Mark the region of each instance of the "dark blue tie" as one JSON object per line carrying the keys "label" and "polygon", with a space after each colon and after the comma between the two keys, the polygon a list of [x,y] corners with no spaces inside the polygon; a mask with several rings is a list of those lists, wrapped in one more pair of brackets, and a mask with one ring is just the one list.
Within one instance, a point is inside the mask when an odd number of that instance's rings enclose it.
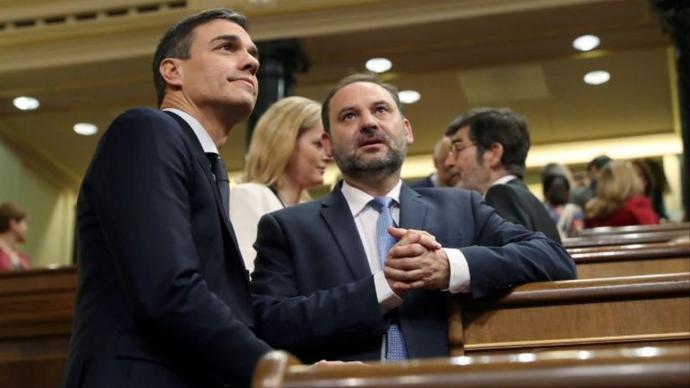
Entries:
{"label": "dark blue tie", "polygon": [[210,153],[206,153],[207,156],[210,162],[215,181],[220,193],[225,216],[229,218],[229,180],[226,168],[223,161],[218,154]]}
{"label": "dark blue tie", "polygon": [[[377,197],[370,201],[370,205],[380,214],[377,221],[377,242],[379,257],[382,269],[388,252],[397,241],[387,232],[388,227],[395,226],[393,219],[390,212],[390,205],[393,198],[385,197]],[[389,327],[387,335],[386,360],[404,360],[408,359],[405,341],[398,323],[397,314],[392,314],[393,318]]]}

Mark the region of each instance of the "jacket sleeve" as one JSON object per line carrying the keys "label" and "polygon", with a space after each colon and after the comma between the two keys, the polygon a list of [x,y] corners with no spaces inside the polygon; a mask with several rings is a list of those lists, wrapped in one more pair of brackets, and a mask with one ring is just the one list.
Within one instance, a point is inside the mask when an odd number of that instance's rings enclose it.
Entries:
{"label": "jacket sleeve", "polygon": [[[259,335],[273,346],[289,350],[298,354],[319,352],[319,347],[345,347],[349,341],[359,341],[365,339],[379,338],[385,331],[384,321],[380,313],[376,297],[373,276],[370,276],[338,286],[307,293],[300,291],[305,287],[300,282],[295,267],[297,261],[308,259],[299,256],[301,252],[293,252],[292,247],[296,240],[294,235],[286,236],[287,232],[273,214],[269,213],[260,219],[256,244],[257,256],[252,281],[252,291]],[[309,257],[315,257],[310,251]],[[331,260],[325,256],[323,260]]]}
{"label": "jacket sleeve", "polygon": [[[91,166],[93,182],[83,189],[90,191],[98,219],[116,271],[114,275],[124,291],[128,307],[139,330],[149,338],[161,340],[155,346],[163,347],[165,356],[185,365],[195,366],[219,382],[233,381],[248,386],[255,363],[261,355],[270,350],[233,312],[231,308],[211,291],[201,273],[202,258],[198,256],[191,221],[193,213],[190,189],[200,177],[194,174],[195,159],[182,138],[183,134],[172,129],[174,122],[144,110],[135,110],[120,116],[112,125],[99,147],[98,157]],[[165,346],[166,341],[175,346]]]}
{"label": "jacket sleeve", "polygon": [[574,279],[576,275],[575,265],[565,249],[558,243],[548,238],[542,232],[532,232],[519,225],[508,222],[498,215],[494,209],[482,201],[478,194],[471,193],[471,202],[476,226],[474,238],[476,245],[460,249],[468,261],[472,296],[478,298],[506,290],[518,285],[529,282]]}

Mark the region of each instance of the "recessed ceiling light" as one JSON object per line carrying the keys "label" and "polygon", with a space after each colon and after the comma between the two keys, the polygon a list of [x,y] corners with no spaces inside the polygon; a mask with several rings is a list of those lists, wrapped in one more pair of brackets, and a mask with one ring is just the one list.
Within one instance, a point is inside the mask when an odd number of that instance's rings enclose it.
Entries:
{"label": "recessed ceiling light", "polygon": [[97,133],[98,129],[96,125],[89,123],[81,122],[83,123],[78,123],[73,126],[73,130],[78,134],[86,136],[89,136],[94,134]]}
{"label": "recessed ceiling light", "polygon": [[390,70],[392,67],[392,62],[385,58],[372,58],[367,61],[365,67],[370,71],[377,73],[381,73]]}
{"label": "recessed ceiling light", "polygon": [[589,51],[594,49],[599,46],[600,42],[599,36],[591,35],[582,35],[575,39],[572,44],[574,48],[580,51]]}
{"label": "recessed ceiling light", "polygon": [[36,109],[40,106],[40,102],[36,98],[25,96],[16,97],[13,101],[15,107],[21,110],[32,110]]}
{"label": "recessed ceiling light", "polygon": [[585,74],[583,78],[585,83],[592,85],[600,85],[605,83],[610,80],[610,74],[606,71],[600,70],[592,71]]}
{"label": "recessed ceiling light", "polygon": [[407,104],[411,104],[417,102],[420,98],[421,96],[419,92],[412,90],[405,90],[399,92],[399,97],[401,102]]}

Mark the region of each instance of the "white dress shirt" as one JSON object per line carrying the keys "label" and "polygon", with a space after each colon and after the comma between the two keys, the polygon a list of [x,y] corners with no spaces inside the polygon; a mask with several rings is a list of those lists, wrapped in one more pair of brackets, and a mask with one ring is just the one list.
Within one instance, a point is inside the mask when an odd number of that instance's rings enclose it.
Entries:
{"label": "white dress shirt", "polygon": [[[386,313],[402,304],[402,299],[393,292],[385,278],[378,255],[376,225],[380,213],[368,204],[374,197],[357,188],[350,185],[344,180],[341,190],[352,214],[372,273],[374,277],[377,298],[382,313]],[[450,266],[450,283],[449,291],[453,293],[465,292],[469,291],[470,281],[469,267],[463,254],[459,249],[443,248],[448,257]],[[400,203],[399,199],[402,181],[399,181],[396,185],[386,196],[393,199],[390,209],[393,220],[398,226],[400,217]]]}
{"label": "white dress shirt", "polygon": [[201,144],[204,153],[212,153],[218,155],[219,153],[217,147],[208,133],[198,120],[189,114],[181,110],[173,108],[167,108],[162,110],[165,111],[170,112],[175,114],[184,120],[191,128],[195,134]]}

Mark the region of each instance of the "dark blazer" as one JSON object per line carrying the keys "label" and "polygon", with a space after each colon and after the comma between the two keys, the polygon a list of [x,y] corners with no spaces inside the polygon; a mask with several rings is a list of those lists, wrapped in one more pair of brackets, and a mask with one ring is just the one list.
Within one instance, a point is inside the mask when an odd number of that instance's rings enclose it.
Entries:
{"label": "dark blazer", "polygon": [[432,179],[433,174],[431,174],[426,177],[421,179],[415,180],[409,183],[408,185],[413,188],[429,188],[436,187]]}
{"label": "dark blazer", "polygon": [[[381,354],[382,336],[387,330],[386,320],[379,312],[373,277],[351,213],[340,188],[336,187],[332,193],[323,199],[295,206],[266,215],[260,220],[256,244],[257,254],[252,280],[252,290],[259,333],[270,345],[289,350],[307,362],[321,359],[352,360],[378,360]],[[529,231],[518,225],[506,222],[484,203],[479,195],[465,190],[439,188],[414,190],[403,184],[400,196],[400,227],[425,230],[434,235],[444,247],[460,248],[467,260],[471,276],[471,296],[477,298],[503,291],[522,283],[543,280],[572,279],[575,275],[574,263],[562,247],[542,234]],[[446,302],[447,292],[416,290],[405,294],[403,304],[398,308],[402,330],[411,358],[447,357],[449,353]]]}
{"label": "dark blazer", "polygon": [[528,229],[535,231],[540,231],[550,238],[560,243],[561,241],[558,229],[543,203],[536,197],[534,196],[520,179],[513,179],[505,184],[499,184],[490,187],[485,196],[485,199],[488,204],[495,208],[497,213],[508,221],[525,226]]}
{"label": "dark blazer", "polygon": [[99,143],[82,184],[78,201],[79,253],[79,280],[73,329],[63,385],[67,387],[181,387],[248,386],[255,363],[270,347],[255,337],[247,275],[228,217],[223,215],[220,196],[212,175],[209,162],[191,128],[179,116],[152,109],[133,109],[116,118]]}

